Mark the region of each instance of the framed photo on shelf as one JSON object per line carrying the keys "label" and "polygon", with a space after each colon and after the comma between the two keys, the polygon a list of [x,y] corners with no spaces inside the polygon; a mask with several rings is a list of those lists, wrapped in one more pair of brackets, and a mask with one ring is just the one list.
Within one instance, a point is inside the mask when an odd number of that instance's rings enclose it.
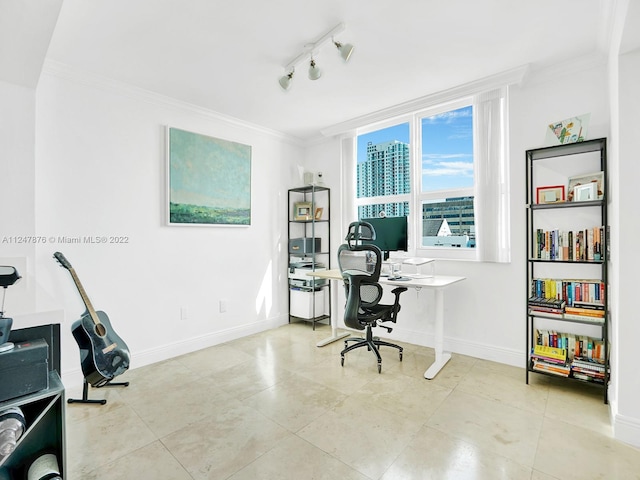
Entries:
{"label": "framed photo on shelf", "polygon": [[316,221],[321,220],[323,212],[323,208],[321,207],[317,207],[315,210],[314,217]]}
{"label": "framed photo on shelf", "polygon": [[[580,175],[579,176],[569,177],[568,184],[567,199],[571,202],[578,201],[599,200],[603,198],[604,194],[604,171]],[[587,184],[593,184],[596,186],[591,186]],[[579,196],[575,194],[579,192]]]}
{"label": "framed photo on shelf", "polygon": [[589,183],[575,186],[573,200],[574,202],[596,200],[597,198],[597,184],[593,182]]}
{"label": "framed photo on shelf", "polygon": [[557,186],[552,186],[536,187],[536,204],[547,204],[565,202],[565,185],[559,185]]}
{"label": "framed photo on shelf", "polygon": [[312,216],[312,206],[311,202],[296,202],[294,205],[294,220],[302,221],[307,220],[311,220]]}

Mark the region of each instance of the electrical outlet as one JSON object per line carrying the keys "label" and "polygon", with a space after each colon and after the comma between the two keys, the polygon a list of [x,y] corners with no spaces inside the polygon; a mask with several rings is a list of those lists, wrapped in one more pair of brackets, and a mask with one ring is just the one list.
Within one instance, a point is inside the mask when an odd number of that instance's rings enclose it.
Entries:
{"label": "electrical outlet", "polygon": [[188,318],[188,312],[187,307],[180,307],[180,319],[183,320],[187,320]]}
{"label": "electrical outlet", "polygon": [[227,301],[225,300],[220,300],[219,303],[219,312],[221,313],[225,313],[227,310]]}

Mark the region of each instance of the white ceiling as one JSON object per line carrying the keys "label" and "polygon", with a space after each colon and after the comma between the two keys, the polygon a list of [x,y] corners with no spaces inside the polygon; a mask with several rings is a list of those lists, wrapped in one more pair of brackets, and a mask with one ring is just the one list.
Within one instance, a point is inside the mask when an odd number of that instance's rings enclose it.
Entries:
{"label": "white ceiling", "polygon": [[[45,58],[80,70],[104,76],[306,140],[317,138],[321,129],[372,112],[527,64],[536,69],[607,51],[611,20],[610,2],[605,0],[373,0],[325,0],[310,2],[299,0],[63,0]],[[306,65],[299,68],[291,89],[285,93],[277,83],[285,65],[302,51],[305,44],[312,42],[342,21],[347,29],[336,39],[356,46],[349,64],[342,62],[334,45],[326,44],[315,57],[323,71],[322,78],[312,83],[306,76]],[[5,17],[0,42],[8,36],[6,29],[15,28],[11,35],[33,38],[30,28],[47,29],[32,22],[26,33]],[[20,2],[43,5],[41,0],[0,0],[0,14],[9,11],[8,6]],[[0,45],[0,65],[7,59]]]}

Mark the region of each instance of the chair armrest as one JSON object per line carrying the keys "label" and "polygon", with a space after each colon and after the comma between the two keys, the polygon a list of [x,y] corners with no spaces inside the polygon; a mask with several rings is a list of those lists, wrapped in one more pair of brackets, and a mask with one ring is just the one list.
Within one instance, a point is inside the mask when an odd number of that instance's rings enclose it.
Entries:
{"label": "chair armrest", "polygon": [[392,290],[393,295],[394,293],[395,299],[394,304],[391,312],[391,316],[388,321],[396,323],[396,319],[397,315],[401,308],[399,300],[400,295],[409,289],[406,287],[397,287]]}

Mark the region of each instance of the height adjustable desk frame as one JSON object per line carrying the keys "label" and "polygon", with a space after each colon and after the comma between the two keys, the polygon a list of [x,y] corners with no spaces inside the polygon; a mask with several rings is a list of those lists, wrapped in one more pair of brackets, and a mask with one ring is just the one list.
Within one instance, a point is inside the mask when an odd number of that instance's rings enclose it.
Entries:
{"label": "height adjustable desk frame", "polygon": [[[435,310],[436,314],[435,323],[435,362],[423,373],[426,379],[433,379],[451,358],[451,353],[444,351],[444,289],[451,285],[463,281],[466,277],[435,275],[425,278],[410,278],[404,281],[396,281],[381,277],[378,282],[385,285],[402,286],[415,289],[419,291],[424,288],[435,290]],[[331,301],[333,301],[331,319],[332,335],[316,344],[321,347],[345,337],[350,334],[339,333],[337,329],[338,321],[336,314],[338,310],[337,288],[333,288]],[[338,269],[319,271],[308,274],[318,278],[325,278],[335,282],[344,281]]]}

